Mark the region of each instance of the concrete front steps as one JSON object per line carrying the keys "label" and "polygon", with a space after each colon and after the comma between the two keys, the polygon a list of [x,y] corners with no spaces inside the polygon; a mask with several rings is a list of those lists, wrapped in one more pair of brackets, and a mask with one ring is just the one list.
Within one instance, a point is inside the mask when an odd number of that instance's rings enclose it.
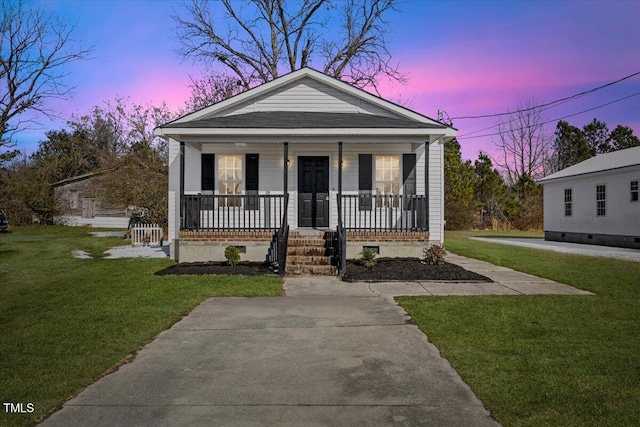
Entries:
{"label": "concrete front steps", "polygon": [[336,267],[331,264],[330,248],[331,242],[325,239],[326,233],[320,230],[298,230],[289,232],[286,266],[286,273],[289,275],[330,275],[334,276],[338,273]]}

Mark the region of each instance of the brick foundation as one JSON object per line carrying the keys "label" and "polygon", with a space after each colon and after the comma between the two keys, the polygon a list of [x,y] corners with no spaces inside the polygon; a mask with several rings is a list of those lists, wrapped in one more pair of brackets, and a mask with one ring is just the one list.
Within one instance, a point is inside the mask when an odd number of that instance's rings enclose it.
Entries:
{"label": "brick foundation", "polygon": [[408,242],[427,243],[429,240],[429,232],[416,232],[378,231],[347,231],[347,242]]}
{"label": "brick foundation", "polygon": [[213,242],[224,242],[228,241],[241,242],[269,242],[272,240],[274,232],[272,231],[182,231],[178,234],[181,241],[200,242],[204,242],[208,241]]}

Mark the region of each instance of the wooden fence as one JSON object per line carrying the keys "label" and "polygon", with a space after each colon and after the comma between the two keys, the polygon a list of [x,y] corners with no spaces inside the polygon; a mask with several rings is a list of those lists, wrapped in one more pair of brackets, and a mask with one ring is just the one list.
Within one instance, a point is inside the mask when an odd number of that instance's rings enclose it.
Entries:
{"label": "wooden fence", "polygon": [[144,225],[143,223],[132,227],[131,232],[131,236],[132,246],[161,246],[163,235],[163,228],[155,224]]}

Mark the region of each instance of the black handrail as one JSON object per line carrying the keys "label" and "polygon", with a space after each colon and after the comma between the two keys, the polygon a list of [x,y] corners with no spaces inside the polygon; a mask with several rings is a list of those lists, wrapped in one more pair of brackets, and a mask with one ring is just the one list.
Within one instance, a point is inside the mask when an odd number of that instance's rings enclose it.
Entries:
{"label": "black handrail", "polygon": [[[345,230],[358,231],[428,231],[427,216],[427,196],[423,195],[371,195],[367,194],[357,195],[346,195],[342,194],[342,203],[338,203],[339,213],[339,221]],[[340,209],[340,204],[344,204],[344,209]]]}
{"label": "black handrail", "polygon": [[284,210],[282,216],[281,224],[280,228],[277,233],[278,243],[278,261],[279,271],[280,277],[284,276],[286,269],[286,259],[287,255],[288,239],[289,227],[287,219],[288,205],[289,195],[287,192],[284,199]]}
{"label": "black handrail", "polygon": [[282,278],[286,271],[286,263],[289,227],[287,220],[287,214],[289,197],[287,193],[284,198],[284,210],[282,213],[281,221],[279,229],[274,233],[270,245],[267,256],[267,260],[270,264],[270,268],[275,272],[277,272]]}

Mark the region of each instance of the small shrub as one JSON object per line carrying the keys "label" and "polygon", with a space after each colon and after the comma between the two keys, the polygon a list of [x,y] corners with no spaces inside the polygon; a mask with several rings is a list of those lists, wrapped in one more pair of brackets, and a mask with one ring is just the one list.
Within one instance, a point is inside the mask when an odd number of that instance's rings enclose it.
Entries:
{"label": "small shrub", "polygon": [[224,255],[230,265],[233,266],[237,265],[240,261],[241,257],[240,256],[240,252],[238,248],[234,246],[228,246],[225,250]]}
{"label": "small shrub", "polygon": [[445,262],[446,252],[444,247],[438,244],[433,244],[423,250],[424,259],[428,264],[433,265],[443,265]]}
{"label": "small shrub", "polygon": [[364,266],[369,268],[375,265],[377,261],[375,259],[376,255],[377,255],[375,251],[371,249],[363,249],[363,250],[360,254],[361,258],[360,261]]}

